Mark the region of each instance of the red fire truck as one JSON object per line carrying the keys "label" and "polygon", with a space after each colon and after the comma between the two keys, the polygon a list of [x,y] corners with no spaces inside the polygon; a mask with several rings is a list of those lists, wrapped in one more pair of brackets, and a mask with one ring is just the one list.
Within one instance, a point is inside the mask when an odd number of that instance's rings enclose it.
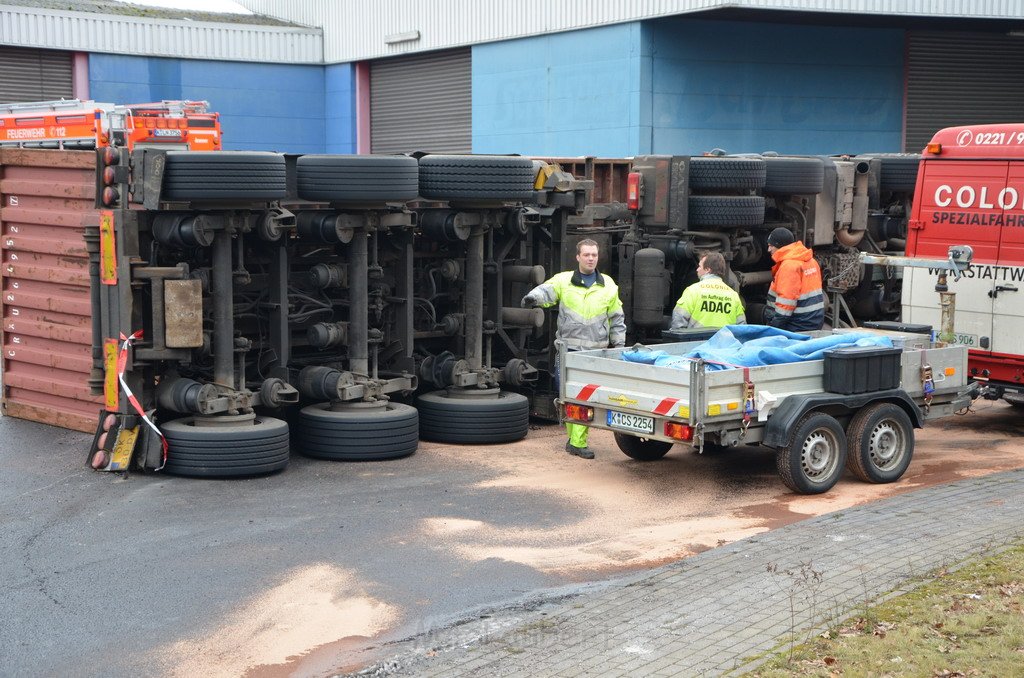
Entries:
{"label": "red fire truck", "polygon": [[143,147],[202,151],[221,150],[221,131],[218,113],[209,113],[206,101],[165,101],[143,104],[119,105],[74,99],[0,105],[0,145],[33,148],[88,149],[112,146],[132,148]]}
{"label": "red fire truck", "polygon": [[[987,396],[993,399],[1003,397],[1012,403],[1024,405],[1024,124],[995,124],[947,128],[937,133],[922,154],[912,214],[908,226],[907,255],[924,258],[945,258],[949,245],[964,243],[973,247],[974,261],[958,282],[949,281],[950,291],[956,292],[955,324],[952,340],[969,347],[969,372],[975,380],[988,383]],[[935,301],[934,271],[906,269],[903,290],[903,321],[939,326],[940,311]]]}

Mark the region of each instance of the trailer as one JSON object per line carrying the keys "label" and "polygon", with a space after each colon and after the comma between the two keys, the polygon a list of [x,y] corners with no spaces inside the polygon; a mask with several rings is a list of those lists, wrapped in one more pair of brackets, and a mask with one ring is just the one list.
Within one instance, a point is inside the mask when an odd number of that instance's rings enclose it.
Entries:
{"label": "trailer", "polygon": [[[757,444],[775,451],[778,471],[784,483],[793,491],[807,495],[825,492],[835,485],[846,467],[866,482],[883,483],[898,481],[910,464],[914,447],[914,430],[930,420],[968,408],[973,395],[968,384],[967,347],[934,343],[930,335],[870,329],[871,333],[889,337],[894,348],[842,348],[826,353],[825,359],[751,367],[722,368],[702,359],[686,360],[684,368],[624,361],[622,348],[561,353],[560,407],[565,421],[613,432],[618,448],[629,457],[642,461],[658,460],[678,444],[697,451]],[[685,356],[702,343],[697,340],[658,345],[669,356]],[[808,333],[812,338],[864,330],[838,329]]]}

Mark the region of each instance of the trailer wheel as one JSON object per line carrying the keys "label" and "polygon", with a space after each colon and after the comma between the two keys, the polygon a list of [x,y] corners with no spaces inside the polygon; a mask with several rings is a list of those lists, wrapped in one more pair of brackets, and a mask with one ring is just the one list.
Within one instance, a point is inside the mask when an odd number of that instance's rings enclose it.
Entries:
{"label": "trailer wheel", "polygon": [[483,444],[513,442],[526,437],[529,425],[529,401],[524,395],[502,390],[495,396],[474,397],[466,394],[451,395],[448,390],[438,390],[421,395],[415,400],[419,414],[420,435],[423,440],[450,443],[472,443]]}
{"label": "trailer wheel", "polygon": [[473,200],[477,201],[502,200],[532,201],[534,197],[533,187],[536,174],[532,160],[520,157],[504,156],[491,156],[427,155],[419,159],[419,192],[422,197],[440,200]]}
{"label": "trailer wheel", "polygon": [[776,456],[777,467],[784,484],[795,492],[803,494],[819,494],[831,489],[838,481],[843,471],[847,453],[846,435],[838,421],[830,415],[819,412],[812,412],[805,415],[797,424],[788,447],[780,448]]}
{"label": "trailer wheel", "polygon": [[172,151],[166,154],[166,164],[164,172],[162,198],[169,200],[276,200],[286,196],[286,175],[285,158],[281,154],[266,152],[240,152],[224,151],[206,152]]}
{"label": "trailer wheel", "polygon": [[824,162],[819,158],[783,157],[768,157],[764,159],[766,166],[766,177],[764,188],[765,194],[809,195],[821,193],[824,183]]}
{"label": "trailer wheel", "polygon": [[741,190],[759,190],[765,186],[766,172],[765,162],[759,158],[701,157],[692,157],[690,164],[689,186],[693,190],[736,189]]}
{"label": "trailer wheel", "polygon": [[665,456],[673,447],[672,443],[652,439],[632,436],[620,433],[614,433],[616,443],[621,451],[631,458],[641,461],[655,461]]}
{"label": "trailer wheel", "polygon": [[417,159],[403,156],[307,155],[297,158],[296,171],[298,194],[304,199],[337,202],[363,202],[372,203],[409,201],[417,197],[419,173]]}
{"label": "trailer wheel", "polygon": [[257,417],[252,423],[229,426],[197,426],[194,416],[169,421],[159,427],[169,443],[166,472],[181,476],[219,478],[238,477],[268,474],[285,468],[289,460],[289,430],[286,422],[275,418]]}
{"label": "trailer wheel", "polygon": [[853,418],[848,428],[849,452],[846,466],[861,480],[873,483],[894,483],[904,474],[912,459],[915,442],[913,426],[909,417],[903,409],[893,403],[877,403],[861,409]]}
{"label": "trailer wheel", "polygon": [[765,202],[762,196],[690,196],[688,205],[689,219],[689,226],[707,226],[742,227],[757,226],[764,223],[765,211]]}
{"label": "trailer wheel", "polygon": [[389,402],[385,405],[370,407],[354,406],[350,409],[331,410],[331,403],[326,402],[308,406],[300,410],[296,435],[296,451],[304,456],[333,461],[375,461],[401,458],[413,454],[418,446],[418,418],[415,409],[407,405]]}

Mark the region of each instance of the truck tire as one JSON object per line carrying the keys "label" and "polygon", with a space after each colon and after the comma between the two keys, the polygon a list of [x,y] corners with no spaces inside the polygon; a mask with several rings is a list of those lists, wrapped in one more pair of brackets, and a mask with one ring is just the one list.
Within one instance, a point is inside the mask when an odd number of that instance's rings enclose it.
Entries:
{"label": "truck tire", "polygon": [[844,430],[837,420],[828,414],[811,411],[798,421],[788,447],[779,448],[776,457],[777,469],[785,485],[793,491],[802,494],[819,494],[831,489],[838,481],[844,469],[847,453],[847,440]]}
{"label": "truck tire", "polygon": [[524,395],[502,390],[497,397],[482,397],[450,396],[447,390],[439,390],[420,395],[415,402],[419,413],[420,437],[425,440],[448,443],[487,444],[513,442],[526,437],[529,425],[529,401]]}
{"label": "truck tire", "polygon": [[166,200],[245,200],[260,201],[281,199],[286,196],[286,173],[284,156],[276,153],[219,151],[209,152],[173,151],[167,153],[161,197]]}
{"label": "truck tire", "polygon": [[242,477],[268,474],[285,468],[289,460],[289,430],[286,422],[275,418],[257,417],[252,424],[232,426],[196,426],[194,416],[168,421],[160,427],[168,443],[167,463],[164,470],[173,475],[214,478]]}
{"label": "truck tire", "polygon": [[419,159],[419,192],[422,197],[439,200],[466,200],[481,201],[504,200],[531,201],[535,198],[533,187],[536,173],[532,159],[508,156],[428,155]]}
{"label": "truck tire", "polygon": [[876,158],[880,160],[881,168],[879,180],[880,188],[888,191],[911,192],[915,189],[921,154],[885,153],[870,153],[855,156],[859,158]]}
{"label": "truck tire", "polygon": [[763,224],[765,215],[765,202],[762,196],[690,196],[688,206],[690,226],[752,227]]}
{"label": "truck tire", "polygon": [[876,403],[859,410],[849,425],[847,434],[849,449],[846,466],[861,480],[872,483],[894,483],[904,474],[912,459],[915,442],[913,425],[909,417],[901,407],[891,403]]}
{"label": "truck tire", "polygon": [[824,182],[824,162],[819,158],[785,157],[766,157],[764,161],[766,166],[766,178],[763,191],[767,194],[802,195],[811,195],[822,193]]}
{"label": "truck tire", "polygon": [[690,163],[689,187],[697,191],[722,189],[759,190],[765,186],[766,172],[765,162],[758,158],[704,157],[692,157]]}
{"label": "truck tire", "polygon": [[402,458],[413,454],[418,449],[419,423],[418,414],[414,407],[398,403],[389,403],[382,407],[345,410],[330,410],[331,403],[324,402],[302,408],[299,413],[296,435],[296,451],[305,456],[334,461],[372,461]]}
{"label": "truck tire", "polygon": [[416,158],[402,156],[306,155],[297,158],[296,169],[298,193],[304,199],[337,202],[380,203],[387,202],[403,202],[417,198],[419,174]]}
{"label": "truck tire", "polygon": [[633,436],[621,433],[614,433],[616,443],[621,451],[631,458],[641,461],[653,461],[663,458],[671,449],[674,445],[668,442]]}

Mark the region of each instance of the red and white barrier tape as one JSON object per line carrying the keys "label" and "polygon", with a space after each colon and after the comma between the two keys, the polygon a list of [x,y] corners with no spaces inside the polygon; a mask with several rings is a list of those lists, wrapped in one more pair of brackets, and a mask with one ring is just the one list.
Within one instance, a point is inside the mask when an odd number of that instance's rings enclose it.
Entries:
{"label": "red and white barrier tape", "polygon": [[142,418],[145,423],[160,437],[163,455],[160,467],[156,471],[162,470],[166,464],[168,455],[168,444],[166,438],[146,413],[124,379],[124,373],[126,368],[129,346],[135,341],[142,337],[143,331],[139,330],[128,336],[121,332],[120,337],[122,342],[117,361],[117,376],[123,390],[127,397],[129,402]]}

